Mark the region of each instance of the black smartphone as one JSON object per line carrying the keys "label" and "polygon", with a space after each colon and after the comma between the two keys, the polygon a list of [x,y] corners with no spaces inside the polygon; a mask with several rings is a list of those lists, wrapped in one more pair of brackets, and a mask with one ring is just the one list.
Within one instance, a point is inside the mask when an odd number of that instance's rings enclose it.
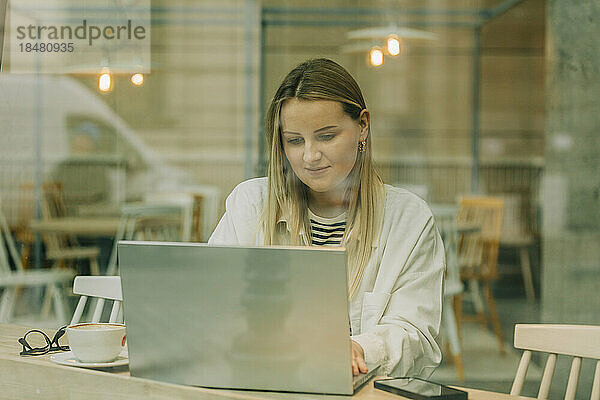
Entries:
{"label": "black smartphone", "polygon": [[400,377],[398,378],[391,378],[376,380],[374,382],[374,387],[378,389],[386,391],[409,398],[419,400],[430,400],[434,399],[453,400],[467,400],[468,396],[467,392],[449,387],[444,385],[416,378],[408,377]]}

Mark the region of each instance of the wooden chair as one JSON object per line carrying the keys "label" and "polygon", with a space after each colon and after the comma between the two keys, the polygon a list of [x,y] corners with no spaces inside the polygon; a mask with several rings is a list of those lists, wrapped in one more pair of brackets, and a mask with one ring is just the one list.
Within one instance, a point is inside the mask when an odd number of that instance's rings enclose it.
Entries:
{"label": "wooden chair", "polygon": [[[482,196],[469,196],[460,200],[457,221],[458,226],[476,226],[477,228],[474,232],[461,234],[458,247],[458,254],[460,269],[460,279],[468,283],[468,288],[477,313],[476,319],[485,325],[487,324],[484,302],[481,298],[481,289],[483,291],[493,329],[498,339],[500,351],[504,353],[504,343],[499,320],[491,287],[491,282],[497,279],[497,266],[499,243],[502,223],[503,203],[501,198]],[[462,319],[461,296],[457,295],[456,310],[457,318]]]}
{"label": "wooden chair", "polygon": [[[55,234],[48,233],[41,235],[46,249],[46,258],[51,261],[54,265],[73,268],[78,260],[88,260],[91,274],[99,275],[98,261],[99,247],[81,247],[75,237],[69,235]],[[17,228],[17,239],[23,244],[22,263],[25,267],[30,259],[33,236],[29,224],[34,217],[33,206],[34,200],[33,196],[34,186],[30,183],[20,184],[20,195],[21,205],[19,211],[19,224]],[[60,182],[47,182],[42,185],[41,208],[42,218],[46,220],[63,217],[67,215],[62,186]]]}
{"label": "wooden chair", "polygon": [[45,287],[47,295],[49,293],[55,307],[56,316],[60,323],[65,322],[65,308],[63,299],[60,290],[55,290],[55,286],[64,284],[70,282],[75,274],[69,270],[62,270],[55,268],[48,269],[26,270],[24,269],[6,220],[2,212],[0,210],[0,289],[2,289],[0,296],[0,322],[10,322],[14,317],[14,307],[17,297],[17,290],[24,287],[36,287],[40,286]]}
{"label": "wooden chair", "polygon": [[115,239],[107,271],[107,275],[115,275],[118,271],[117,246],[119,240],[143,240],[166,241],[183,241],[185,235],[183,228],[185,225],[184,219],[187,214],[187,208],[179,204],[142,203],[138,204],[129,204],[122,207],[122,214],[120,224]]}
{"label": "wooden chair", "polygon": [[[99,269],[97,260],[99,253],[99,248],[95,247],[84,247],[80,246],[75,237],[69,235],[49,234],[44,234],[43,237],[46,248],[46,258],[53,261],[58,266],[65,267],[70,266],[75,270],[74,263],[78,260],[89,260],[90,269],[90,273],[94,275],[99,275]],[[67,215],[63,194],[62,185],[59,183],[48,183],[43,186],[42,195],[42,215],[44,219],[48,219],[64,217]]]}
{"label": "wooden chair", "polygon": [[571,325],[531,324],[517,324],[515,328],[514,341],[514,348],[524,349],[511,390],[510,395],[520,395],[533,351],[549,353],[538,393],[537,399],[547,399],[549,394],[551,384],[558,355],[573,356],[570,373],[565,393],[564,399],[569,400],[575,399],[582,358],[596,359],[595,371],[590,400],[600,400],[600,326]]}
{"label": "wooden chair", "polygon": [[73,293],[81,296],[72,317],[71,324],[75,324],[80,322],[85,310],[89,298],[94,298],[96,302],[90,302],[89,308],[91,317],[88,322],[99,322],[102,316],[104,309],[106,300],[112,301],[111,311],[108,322],[123,322],[122,295],[120,276],[76,276],[73,287]]}
{"label": "wooden chair", "polygon": [[[100,251],[98,247],[81,247],[74,236],[48,233],[42,235],[45,247],[45,255],[47,259],[53,262],[52,268],[71,268],[76,274],[77,268],[77,262],[80,260],[88,260],[91,274],[95,275],[99,275],[98,257]],[[65,217],[67,213],[64,200],[62,184],[58,182],[49,182],[42,185],[42,200],[41,198],[42,217],[47,220],[55,218]],[[50,288],[45,297],[42,308],[42,315],[49,314],[50,300],[53,295],[53,291],[61,289],[55,285]]]}

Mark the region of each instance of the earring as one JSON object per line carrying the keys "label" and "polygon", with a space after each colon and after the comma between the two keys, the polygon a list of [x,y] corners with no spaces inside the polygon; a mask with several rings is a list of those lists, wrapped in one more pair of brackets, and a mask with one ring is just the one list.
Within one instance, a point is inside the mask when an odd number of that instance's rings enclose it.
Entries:
{"label": "earring", "polygon": [[358,151],[362,153],[366,150],[366,140],[362,140],[364,141],[359,142],[358,147]]}

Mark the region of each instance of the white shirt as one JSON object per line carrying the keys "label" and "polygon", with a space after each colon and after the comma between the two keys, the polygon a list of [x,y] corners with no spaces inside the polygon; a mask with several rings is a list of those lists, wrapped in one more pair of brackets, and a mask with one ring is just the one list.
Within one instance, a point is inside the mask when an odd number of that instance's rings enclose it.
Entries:
{"label": "white shirt", "polygon": [[[412,376],[429,377],[441,360],[441,352],[436,340],[440,327],[445,266],[444,248],[430,209],[423,200],[406,190],[385,185],[385,207],[381,233],[378,240],[373,245],[376,249],[366,268],[357,293],[350,302],[349,314],[354,340],[364,349],[366,363],[380,363],[383,374],[394,376]],[[245,245],[264,245],[264,236],[259,221],[262,209],[267,199],[268,178],[256,178],[240,183],[226,199],[226,211],[209,240],[208,244]]]}

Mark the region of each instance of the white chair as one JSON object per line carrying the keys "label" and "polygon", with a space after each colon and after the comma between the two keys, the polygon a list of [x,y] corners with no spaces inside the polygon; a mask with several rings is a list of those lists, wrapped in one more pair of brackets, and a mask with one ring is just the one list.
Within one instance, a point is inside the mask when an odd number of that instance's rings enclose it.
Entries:
{"label": "white chair", "polygon": [[113,248],[109,262],[106,275],[115,275],[118,271],[117,246],[119,240],[144,240],[167,241],[182,241],[186,235],[183,230],[185,223],[186,207],[179,204],[143,203],[137,204],[128,204],[122,207],[121,212],[121,221],[114,242]]}
{"label": "white chair", "polygon": [[548,397],[558,355],[565,355],[573,357],[570,373],[565,393],[564,399],[569,400],[575,399],[582,358],[588,358],[597,360],[590,399],[595,400],[600,400],[600,326],[571,325],[531,324],[517,324],[515,327],[514,348],[524,349],[511,390],[510,395],[520,395],[533,351],[549,353],[545,367],[537,398],[546,400]]}
{"label": "white chair", "polygon": [[195,200],[192,194],[184,192],[151,192],[144,195],[144,204],[165,205],[175,205],[181,207],[180,211],[182,215],[182,233],[181,237],[182,241],[191,241],[192,237],[192,228],[194,212]]}
{"label": "white chair", "polygon": [[[0,211],[0,289],[2,289],[0,296],[0,322],[8,322],[14,319],[14,306],[16,302],[18,289],[24,287],[45,287],[47,293],[51,293],[51,297],[54,305],[56,316],[60,324],[66,320],[64,300],[63,302],[62,292],[57,286],[69,283],[73,278],[74,274],[71,270],[54,268],[48,269],[25,270],[22,264],[4,214]],[[12,269],[9,259],[13,261],[14,269]]]}
{"label": "white chair", "polygon": [[530,223],[531,219],[531,214],[526,206],[525,196],[521,193],[506,193],[497,196],[503,199],[504,208],[501,235],[500,238],[500,246],[504,248],[511,248],[518,251],[519,259],[525,292],[529,301],[535,301],[535,295],[529,250],[535,242],[534,232]]}
{"label": "white chair", "polygon": [[449,348],[456,371],[458,380],[464,382],[464,372],[458,327],[453,305],[455,297],[463,292],[463,285],[460,279],[459,265],[457,256],[458,236],[456,221],[458,206],[454,205],[431,204],[431,208],[436,220],[437,225],[443,240],[446,257],[447,271],[446,269],[445,285],[442,320],[442,329],[449,344]]}
{"label": "white chair", "polygon": [[89,298],[93,298],[97,301],[91,303],[89,307],[91,312],[87,313],[92,315],[89,322],[99,322],[102,316],[106,300],[112,301],[112,306],[110,316],[108,322],[123,322],[122,301],[122,294],[120,277],[116,276],[76,276],[73,287],[73,293],[81,296],[77,305],[70,324],[75,324],[80,322],[85,310]]}

